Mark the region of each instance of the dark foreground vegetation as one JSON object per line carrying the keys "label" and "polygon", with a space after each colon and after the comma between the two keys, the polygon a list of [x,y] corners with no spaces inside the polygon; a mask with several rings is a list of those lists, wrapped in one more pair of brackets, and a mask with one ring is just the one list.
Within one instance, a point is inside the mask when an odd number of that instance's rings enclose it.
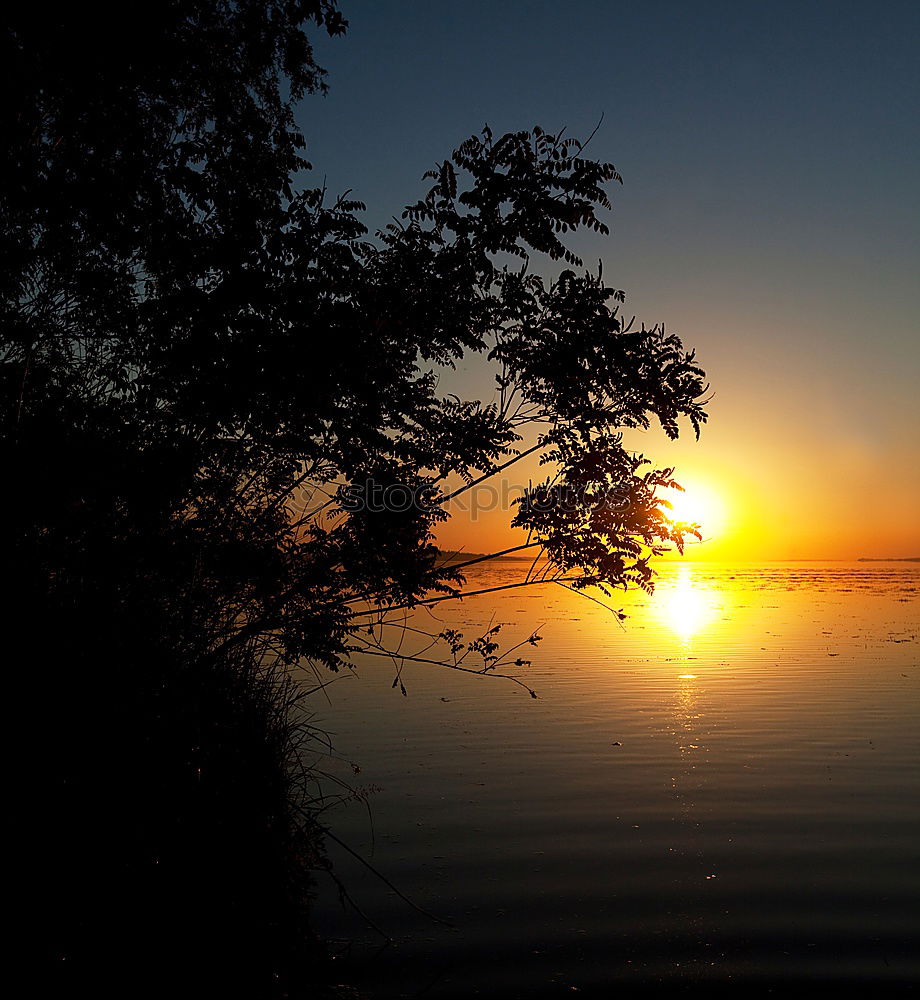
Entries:
{"label": "dark foreground vegetation", "polygon": [[[25,776],[40,803],[24,815],[34,939],[54,995],[301,996],[327,975],[306,918],[310,871],[323,863],[299,749],[309,733],[289,667],[336,671],[358,650],[391,659],[385,629],[421,602],[456,599],[462,592],[462,560],[442,558],[432,538],[447,501],[528,454],[541,451],[555,475],[523,496],[514,515],[543,578],[573,587],[651,585],[650,557],[691,528],[669,522],[655,491],[672,477],[623,448],[618,430],[658,421],[672,437],[685,417],[697,432],[704,418],[702,373],[674,336],[620,322],[621,294],[587,271],[561,240],[579,226],[607,232],[595,211],[609,206],[604,184],[620,179],[611,165],[584,159],[578,142],[541,131],[473,137],[430,174],[431,191],[395,225],[371,238],[355,217],[361,206],[294,183],[308,169],[291,108],[325,85],[303,28],[340,34],[346,26],[332,0],[185,0],[147,5],[136,15],[95,5],[25,5],[5,14],[3,61],[12,82],[2,110],[6,146],[0,260],[0,455],[9,674],[18,682],[12,711],[24,717]],[[463,401],[439,392],[437,373],[474,353],[496,369],[495,402]],[[490,635],[469,641],[452,632],[431,661],[457,667],[459,650],[471,649],[487,673],[503,661]],[[383,510],[353,502],[371,485],[427,488],[434,502]],[[531,253],[569,265],[550,283],[528,272]]]}

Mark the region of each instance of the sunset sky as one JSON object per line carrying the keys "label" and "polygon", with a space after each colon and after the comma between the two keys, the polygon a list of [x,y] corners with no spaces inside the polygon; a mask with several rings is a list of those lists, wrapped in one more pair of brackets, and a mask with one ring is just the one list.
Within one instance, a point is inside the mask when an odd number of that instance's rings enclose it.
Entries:
{"label": "sunset sky", "polygon": [[[693,549],[694,558],[755,559],[842,558],[920,555],[920,341],[918,333],[918,173],[920,86],[916,58],[920,8],[916,2],[824,2],[464,3],[348,0],[348,40],[317,40],[317,58],[329,71],[330,96],[306,100],[301,115],[317,182],[336,192],[350,189],[370,207],[364,222],[374,230],[423,192],[422,172],[487,122],[496,133],[540,125],[584,138],[605,115],[587,155],[616,164],[626,183],[612,192],[611,237],[577,237],[573,247],[588,261],[603,260],[605,279],[627,292],[626,314],[666,325],[696,349],[713,387],[710,423],[700,440],[668,445],[660,434],[628,439],[712,502],[711,540]],[[443,537],[444,544],[476,551],[513,543],[502,513],[481,520],[474,532],[459,519]],[[474,360],[458,375],[458,390],[471,397],[489,388]]]}

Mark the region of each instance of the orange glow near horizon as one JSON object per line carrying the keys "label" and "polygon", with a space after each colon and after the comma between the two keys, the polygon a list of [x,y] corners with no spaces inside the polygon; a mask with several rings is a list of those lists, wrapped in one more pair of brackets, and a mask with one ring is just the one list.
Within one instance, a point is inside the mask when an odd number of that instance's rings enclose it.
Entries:
{"label": "orange glow near horizon", "polygon": [[[704,542],[716,540],[724,533],[726,522],[726,506],[721,496],[708,486],[695,482],[685,486],[683,491],[672,489],[662,491],[661,497],[671,506],[666,515],[671,521],[698,525]],[[691,537],[687,544],[693,544],[696,540]]]}
{"label": "orange glow near horizon", "polygon": [[[905,464],[903,457],[912,454],[906,440],[896,454],[889,451],[856,450],[857,431],[851,432],[845,453],[839,455],[833,439],[816,440],[814,427],[772,426],[766,419],[739,429],[736,421],[714,421],[698,443],[691,438],[669,443],[651,434],[632,433],[627,443],[630,448],[653,456],[656,467],[675,467],[674,477],[685,489],[660,491],[673,505],[671,518],[700,523],[703,542],[689,537],[682,556],[675,551],[663,557],[664,561],[748,562],[905,557],[920,556],[920,537],[917,498],[920,494],[920,463]],[[459,511],[436,531],[441,546],[475,552],[499,551],[527,541],[526,534],[508,527],[515,508],[500,503],[490,510]],[[534,455],[516,467],[514,481],[522,489],[529,480],[538,481],[547,474]],[[884,519],[868,516],[879,507],[879,488],[892,468],[904,482],[903,488],[886,493]]]}

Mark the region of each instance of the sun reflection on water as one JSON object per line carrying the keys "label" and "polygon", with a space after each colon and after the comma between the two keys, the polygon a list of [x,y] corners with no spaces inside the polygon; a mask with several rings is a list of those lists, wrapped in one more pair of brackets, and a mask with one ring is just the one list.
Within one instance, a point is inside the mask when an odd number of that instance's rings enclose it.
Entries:
{"label": "sun reflection on water", "polygon": [[682,757],[700,749],[700,744],[697,731],[701,713],[698,703],[699,689],[695,683],[696,675],[685,675],[680,676],[681,683],[676,691],[673,711],[674,725],[680,753]]}
{"label": "sun reflection on water", "polygon": [[661,596],[657,603],[658,613],[663,622],[681,641],[685,645],[715,618],[717,607],[712,592],[695,581],[693,571],[690,567],[681,566],[675,581],[666,589],[662,587],[655,596]]}

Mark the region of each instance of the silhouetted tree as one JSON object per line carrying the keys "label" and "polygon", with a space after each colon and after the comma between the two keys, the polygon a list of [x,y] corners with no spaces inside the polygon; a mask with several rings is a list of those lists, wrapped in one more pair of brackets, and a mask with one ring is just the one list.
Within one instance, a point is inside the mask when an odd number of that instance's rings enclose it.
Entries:
{"label": "silhouetted tree", "polygon": [[[8,157],[3,188],[0,329],[0,460],[11,485],[3,499],[13,649],[48,734],[38,759],[52,811],[39,814],[56,925],[48,936],[52,957],[65,968],[141,968],[155,953],[189,961],[215,995],[285,993],[305,970],[293,963],[311,847],[297,803],[288,664],[303,661],[336,669],[359,650],[388,656],[386,625],[419,604],[463,594],[463,564],[443,558],[432,535],[450,499],[536,451],[550,463],[551,478],[526,493],[512,518],[541,562],[520,584],[551,580],[575,587],[651,586],[650,558],[693,528],[670,522],[656,491],[674,480],[623,448],[620,431],[657,422],[674,438],[682,417],[699,433],[705,385],[692,355],[662,329],[629,329],[617,312],[624,295],[584,268],[563,239],[580,226],[607,233],[596,212],[609,206],[604,184],[620,179],[612,165],[586,159],[577,141],[535,129],[495,138],[487,127],[427,175],[432,188],[394,224],[371,237],[356,217],[363,205],[294,183],[308,167],[291,109],[305,94],[325,88],[302,26],[310,22],[334,35],[346,27],[333,0],[187,0],[144,6],[142,22],[82,5],[8,14],[4,61],[13,79],[3,111]],[[438,373],[472,354],[496,369],[495,400],[465,401],[440,392]],[[460,668],[471,651],[487,673],[506,663],[490,630],[470,644],[447,632],[433,661]],[[368,491],[402,487],[428,500],[379,510]],[[567,265],[551,282],[527,271],[533,253]]]}

